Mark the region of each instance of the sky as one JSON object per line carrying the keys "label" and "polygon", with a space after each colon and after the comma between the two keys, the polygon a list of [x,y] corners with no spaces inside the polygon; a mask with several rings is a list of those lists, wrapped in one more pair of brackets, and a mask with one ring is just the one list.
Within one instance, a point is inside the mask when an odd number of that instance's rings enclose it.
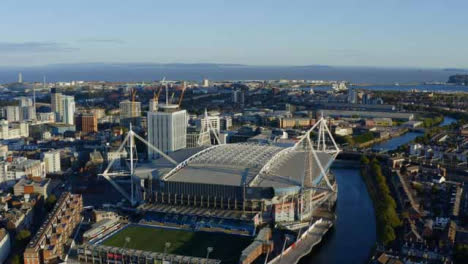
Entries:
{"label": "sky", "polygon": [[286,0],[235,0],[231,1],[215,0],[163,0],[77,0],[73,1],[55,0],[1,0],[0,5],[0,66],[30,66],[63,63],[88,63],[93,62],[116,63],[230,63],[254,65],[320,65],[439,68],[468,68],[468,20],[467,15],[468,1],[464,0],[308,0],[304,1]]}

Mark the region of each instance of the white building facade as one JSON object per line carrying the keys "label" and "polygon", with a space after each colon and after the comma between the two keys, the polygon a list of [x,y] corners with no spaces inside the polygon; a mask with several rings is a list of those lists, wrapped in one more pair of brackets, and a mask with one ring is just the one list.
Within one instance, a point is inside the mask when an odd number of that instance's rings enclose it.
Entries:
{"label": "white building facade", "polygon": [[43,153],[43,160],[45,164],[45,169],[46,173],[53,173],[60,172],[61,170],[61,166],[60,151],[58,150],[53,150],[51,151],[50,151]]}
{"label": "white building facade", "polygon": [[[173,105],[161,104],[158,112],[153,112],[149,111],[147,115],[148,141],[150,143],[165,153],[169,153],[181,149],[186,148],[187,126],[187,114],[186,110],[179,110],[177,105]],[[150,148],[148,148],[148,157],[152,159],[159,157],[158,153],[157,153]]]}
{"label": "white building facade", "polygon": [[61,118],[62,123],[73,125],[74,123],[75,105],[75,101],[73,96],[62,96],[62,103],[61,107],[62,107],[60,114]]}

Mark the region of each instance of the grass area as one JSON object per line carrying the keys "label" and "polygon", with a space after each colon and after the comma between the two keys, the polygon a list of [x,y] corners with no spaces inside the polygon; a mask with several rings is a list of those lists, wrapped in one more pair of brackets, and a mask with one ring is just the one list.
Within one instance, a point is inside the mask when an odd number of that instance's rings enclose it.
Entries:
{"label": "grass area", "polygon": [[201,232],[192,232],[184,230],[165,229],[145,226],[131,225],[102,242],[103,245],[121,247],[125,245],[125,238],[130,236],[130,241],[125,247],[129,248],[157,252],[164,252],[165,243],[170,241],[171,245],[168,249],[166,253],[189,256],[202,257],[206,257],[207,247],[213,247],[214,249],[209,258],[216,258],[228,263],[237,263],[242,250],[246,248],[251,243],[253,239],[250,237],[217,233]]}

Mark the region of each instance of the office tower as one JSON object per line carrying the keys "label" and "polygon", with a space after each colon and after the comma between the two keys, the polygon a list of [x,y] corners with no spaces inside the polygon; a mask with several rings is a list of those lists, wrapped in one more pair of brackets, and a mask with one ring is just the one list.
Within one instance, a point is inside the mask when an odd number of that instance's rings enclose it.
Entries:
{"label": "office tower", "polygon": [[20,72],[18,75],[18,83],[22,83],[23,81],[22,73]]}
{"label": "office tower", "polygon": [[76,122],[75,122],[77,130],[87,133],[97,132],[98,131],[97,116],[92,113],[81,113],[83,114],[79,114],[76,118]]}
{"label": "office tower", "polygon": [[51,111],[55,113],[55,118],[56,122],[60,122],[61,120],[61,114],[60,114],[62,110],[62,94],[58,92],[56,88],[52,88],[51,91]]}
{"label": "office tower", "polygon": [[[172,152],[186,147],[187,123],[187,114],[186,110],[180,110],[178,105],[170,104],[160,104],[157,112],[153,112],[149,111],[147,115],[148,137],[148,141],[153,145],[165,153]],[[159,157],[158,153],[154,152],[151,148],[148,148],[148,157],[152,159]]]}
{"label": "office tower", "polygon": [[43,153],[43,160],[45,164],[45,169],[46,173],[51,173],[60,172],[61,170],[61,164],[60,155],[60,151],[56,150],[52,150]]}
{"label": "office tower", "polygon": [[61,111],[60,112],[61,120],[63,123],[73,125],[74,123],[75,104],[74,97],[72,96],[68,96],[62,95],[61,101],[62,107]]}

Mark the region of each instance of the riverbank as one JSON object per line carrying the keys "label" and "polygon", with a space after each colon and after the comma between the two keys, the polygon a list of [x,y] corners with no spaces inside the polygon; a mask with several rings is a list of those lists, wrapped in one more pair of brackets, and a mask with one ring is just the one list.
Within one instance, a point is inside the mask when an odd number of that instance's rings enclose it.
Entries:
{"label": "riverbank", "polygon": [[379,160],[375,159],[370,160],[364,155],[361,160],[361,175],[366,185],[367,189],[372,201],[376,217],[377,227],[377,231],[378,241],[386,245],[396,239],[395,228],[401,225],[401,222],[396,211],[396,203],[391,195],[389,186],[388,186],[386,177],[383,175]]}
{"label": "riverbank", "polygon": [[353,166],[352,162],[337,160],[332,166],[331,171],[335,175],[339,188],[338,197],[335,211],[337,216],[336,223],[332,229],[325,235],[322,242],[315,247],[310,254],[301,259],[300,264],[330,264],[353,263],[367,263],[376,242],[375,221],[374,211],[371,199],[366,190],[366,186],[360,175],[358,166]]}
{"label": "riverbank", "polygon": [[405,134],[409,131],[408,129],[404,128],[405,129],[401,129],[397,132],[388,136],[374,139],[371,140],[363,143],[358,144],[357,146],[361,148],[365,148],[373,145],[379,143],[390,140],[390,139],[399,137]]}

